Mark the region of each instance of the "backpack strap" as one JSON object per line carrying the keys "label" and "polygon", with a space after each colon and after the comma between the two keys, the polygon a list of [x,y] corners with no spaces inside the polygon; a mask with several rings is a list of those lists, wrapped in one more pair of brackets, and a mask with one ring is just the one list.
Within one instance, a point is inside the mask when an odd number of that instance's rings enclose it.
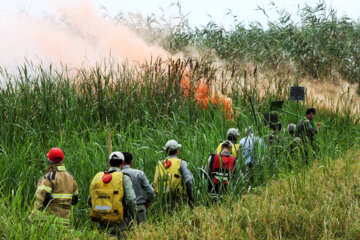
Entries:
{"label": "backpack strap", "polygon": [[[223,155],[221,154],[212,154],[210,161],[210,174],[212,177],[214,184],[216,185],[222,182],[225,184],[229,183],[228,182],[228,178],[230,177],[230,173],[227,168],[226,170],[223,166]],[[229,157],[233,158],[234,157],[230,155]],[[230,169],[229,169],[230,171],[232,170]]]}
{"label": "backpack strap", "polygon": [[[214,174],[220,170],[222,166],[221,165],[221,161],[222,163],[221,159],[222,159],[220,155],[215,153],[216,154],[211,154],[210,165],[210,170],[211,174]],[[217,163],[218,160],[218,165]]]}
{"label": "backpack strap", "polygon": [[213,166],[214,166],[215,156],[217,154],[211,154],[211,156],[209,157],[211,157],[209,165],[210,174],[211,173],[214,171]]}
{"label": "backpack strap", "polygon": [[130,174],[123,172],[122,171],[123,175],[129,176],[128,177],[130,178],[131,177]]}

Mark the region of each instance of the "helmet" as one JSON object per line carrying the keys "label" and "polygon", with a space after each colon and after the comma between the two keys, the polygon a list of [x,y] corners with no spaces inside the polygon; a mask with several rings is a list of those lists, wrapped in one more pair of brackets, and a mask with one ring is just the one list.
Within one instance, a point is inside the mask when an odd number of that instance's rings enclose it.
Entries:
{"label": "helmet", "polygon": [[296,131],[296,125],[292,123],[288,125],[288,131],[291,133],[295,133]]}
{"label": "helmet", "polygon": [[175,150],[179,149],[182,145],[177,142],[178,141],[172,140],[168,140],[170,141],[167,141],[165,145],[164,150]]}
{"label": "helmet", "polygon": [[51,148],[47,155],[48,159],[51,161],[60,162],[64,160],[64,155],[63,151],[59,148]]}
{"label": "helmet", "polygon": [[231,135],[235,137],[239,137],[240,135],[239,131],[237,131],[239,130],[235,128],[231,128],[229,129],[228,129],[227,133],[227,137],[229,137]]}
{"label": "helmet", "polygon": [[114,160],[121,160],[123,161],[125,159],[123,154],[120,152],[117,151],[113,152],[110,154],[109,161]]}

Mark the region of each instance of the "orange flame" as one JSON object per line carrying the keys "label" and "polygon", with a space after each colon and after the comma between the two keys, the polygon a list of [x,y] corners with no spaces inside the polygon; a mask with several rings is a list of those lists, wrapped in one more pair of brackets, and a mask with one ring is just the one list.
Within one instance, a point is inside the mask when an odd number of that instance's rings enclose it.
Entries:
{"label": "orange flame", "polygon": [[205,109],[207,109],[208,108],[209,100],[210,89],[208,85],[203,81],[199,84],[199,85],[195,92],[195,96],[194,97],[196,102],[199,104],[200,108]]}
{"label": "orange flame", "polygon": [[208,109],[210,102],[214,106],[218,106],[223,108],[224,113],[227,120],[233,120],[233,116],[232,99],[223,95],[220,91],[216,91],[216,92],[212,97],[210,94],[210,88],[208,84],[204,80],[200,82],[194,91],[193,91],[192,87],[190,83],[191,75],[189,72],[184,72],[181,82],[182,90],[187,98],[191,93],[195,92],[194,99],[198,104],[201,109]]}
{"label": "orange flame", "polygon": [[187,98],[190,95],[191,91],[190,80],[189,80],[190,78],[188,74],[186,73],[185,72],[182,78],[181,77],[181,82],[182,90]]}
{"label": "orange flame", "polygon": [[216,106],[222,106],[224,110],[226,118],[229,120],[233,120],[233,112],[232,103],[232,99],[223,95],[220,91],[217,91],[215,95],[212,98],[212,104]]}

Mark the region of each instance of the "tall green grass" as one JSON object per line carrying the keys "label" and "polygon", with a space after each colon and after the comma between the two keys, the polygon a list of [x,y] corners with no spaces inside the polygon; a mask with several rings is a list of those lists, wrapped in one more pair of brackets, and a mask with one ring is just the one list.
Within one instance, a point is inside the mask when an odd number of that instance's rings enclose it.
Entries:
{"label": "tall green grass", "polygon": [[[265,138],[271,131],[262,124],[256,125],[250,109],[247,94],[251,94],[257,111],[267,112],[271,101],[278,96],[285,96],[288,90],[285,85],[275,93],[269,93],[260,99],[257,89],[246,91],[240,87],[232,91],[234,114],[234,121],[227,121],[221,108],[212,106],[205,110],[198,107],[192,95],[186,96],[181,87],[182,69],[186,66],[193,68],[189,62],[172,61],[166,68],[157,60],[140,69],[124,65],[110,64],[72,72],[28,64],[20,67],[17,74],[2,74],[3,81],[0,90],[0,149],[0,170],[3,174],[0,180],[1,197],[0,208],[1,216],[0,233],[3,238],[10,239],[68,238],[99,239],[98,232],[93,232],[89,219],[89,208],[86,202],[89,192],[89,184],[96,172],[106,170],[108,156],[107,131],[111,131],[113,150],[130,151],[135,155],[134,167],[143,170],[152,183],[156,161],[166,158],[162,148],[167,140],[175,139],[183,145],[179,156],[187,161],[194,176],[194,190],[197,206],[207,206],[210,201],[207,191],[207,178],[199,168],[206,165],[208,156],[224,138],[228,128],[237,127],[242,131],[247,126],[253,125],[257,135],[261,135]],[[37,179],[43,176],[47,164],[46,153],[53,146],[61,147],[64,151],[66,168],[73,174],[79,185],[80,203],[74,208],[73,219],[74,231],[61,233],[49,225],[42,226],[28,223],[27,217],[33,205]],[[347,113],[341,114],[326,110],[321,110],[316,118],[328,126],[319,133],[319,152],[309,161],[322,158],[325,162],[341,156],[359,140],[360,132],[355,118]],[[297,172],[305,166],[302,162],[295,162],[290,171],[288,153],[283,149],[275,155],[270,149],[266,154],[264,160],[256,166],[254,188],[291,171]],[[231,197],[234,201],[247,191],[249,183],[245,175],[243,160],[239,162],[239,171],[236,184],[231,188]],[[160,213],[157,199],[149,210],[149,223],[158,224],[166,218]],[[298,104],[287,102],[283,109],[302,115],[310,103]],[[297,122],[300,118],[295,115],[279,113],[284,127],[291,122]],[[195,85],[198,77],[193,79],[191,85]],[[215,84],[210,79],[208,84]],[[208,66],[200,66],[203,70]],[[199,75],[206,73],[199,71]]]}

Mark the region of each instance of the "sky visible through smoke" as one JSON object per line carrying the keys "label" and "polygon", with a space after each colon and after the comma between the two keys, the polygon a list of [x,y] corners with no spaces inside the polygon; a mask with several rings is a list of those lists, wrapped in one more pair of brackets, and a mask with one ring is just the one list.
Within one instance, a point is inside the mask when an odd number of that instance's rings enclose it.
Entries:
{"label": "sky visible through smoke", "polygon": [[[276,12],[270,3],[274,2],[277,7],[281,9],[285,9],[295,17],[299,6],[301,7],[305,4],[314,5],[321,1],[315,0],[297,0],[295,1],[285,0],[224,0],[220,1],[198,0],[180,0],[183,12],[188,15],[191,26],[206,25],[211,19],[217,23],[226,26],[230,26],[233,22],[232,17],[225,14],[230,10],[238,17],[239,21],[246,23],[257,21],[265,25],[268,19],[261,11],[256,11],[257,6],[263,7],[268,10],[270,20],[275,20],[277,16]],[[152,13],[161,14],[161,8],[170,16],[177,14],[177,7],[170,7],[178,1],[174,0],[155,0],[151,1],[145,0],[134,0],[130,1],[122,0],[89,0],[97,7],[105,7],[108,13],[113,16],[121,12],[139,12],[145,15]],[[34,13],[40,14],[44,12],[51,12],[55,10],[48,5],[55,0],[0,0],[0,16],[2,12],[21,8]],[[356,20],[360,18],[360,1],[352,0],[325,0],[324,2],[337,11],[339,16],[345,15]],[[70,3],[70,0],[63,0],[62,3]]]}
{"label": "sky visible through smoke", "polygon": [[[231,10],[233,14],[237,15],[238,20],[247,24],[258,20],[261,24],[266,25],[267,21],[277,19],[277,14],[275,10],[271,5],[272,1],[279,9],[284,9],[295,16],[299,6],[302,7],[306,4],[315,5],[321,1],[315,0],[231,0],[224,0],[220,1],[210,0],[180,0],[183,12],[188,15],[189,21],[192,26],[206,25],[211,20],[228,28],[233,22],[233,18],[226,14]],[[160,7],[170,14],[175,14],[177,11],[176,7],[169,7],[178,1],[160,0],[149,1],[145,0],[134,0],[130,1],[118,0],[91,0],[99,6],[104,6],[111,14],[115,14],[121,11],[139,12],[144,14],[155,13],[161,13]],[[356,19],[360,18],[360,1],[352,0],[325,0],[326,5],[337,10],[339,16],[346,15],[351,18]],[[257,11],[258,6],[264,8],[268,11],[269,19],[260,11]]]}
{"label": "sky visible through smoke", "polygon": [[[7,57],[0,59],[0,66],[13,67],[22,63],[25,58],[33,61],[50,62],[57,64],[64,64],[75,67],[92,64],[111,55],[115,60],[120,61],[140,62],[148,59],[151,55],[164,57],[168,54],[161,48],[154,46],[150,46],[125,27],[117,26],[107,19],[103,18],[104,14],[114,16],[120,12],[139,12],[145,15],[152,13],[159,15],[163,12],[168,16],[175,16],[178,12],[178,8],[174,5],[177,1],[156,0],[152,1],[140,0],[127,1],[123,0],[20,0],[12,1],[0,0],[0,54]],[[187,15],[192,26],[205,24],[212,20],[222,25],[229,26],[234,23],[233,17],[225,14],[231,10],[238,20],[245,23],[257,21],[265,25],[267,21],[277,19],[276,9],[266,0],[234,0],[212,1],[196,0],[198,1],[182,0],[180,3],[183,13]],[[338,11],[339,15],[345,14],[354,19],[358,18],[360,11],[360,2],[348,0],[327,0],[326,3]],[[303,7],[305,3],[314,5],[318,1],[308,1],[304,0],[296,1],[274,0],[274,4],[279,8],[284,8],[295,16],[299,5]],[[257,6],[265,7],[268,11],[269,19],[260,11],[256,11]],[[67,21],[63,21],[65,15]]]}

